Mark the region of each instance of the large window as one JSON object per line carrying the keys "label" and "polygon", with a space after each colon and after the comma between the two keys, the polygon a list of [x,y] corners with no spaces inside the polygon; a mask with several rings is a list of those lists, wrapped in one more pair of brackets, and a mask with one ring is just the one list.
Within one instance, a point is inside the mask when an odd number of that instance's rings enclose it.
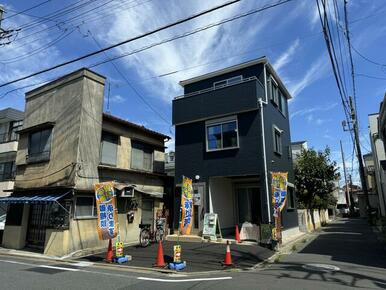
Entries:
{"label": "large window", "polygon": [[271,76],[268,81],[268,92],[270,96],[270,98],[274,105],[279,106],[280,100],[280,91],[277,83]]}
{"label": "large window", "polygon": [[230,118],[211,121],[206,123],[206,135],[207,151],[212,151],[225,149],[238,148],[239,144],[238,139],[238,134],[237,121],[235,117]]}
{"label": "large window", "polygon": [[287,106],[287,100],[284,94],[280,92],[280,97],[279,110],[281,111],[284,116],[286,116]]}
{"label": "large window", "polygon": [[145,144],[137,142],[132,142],[131,166],[132,169],[142,170],[145,171],[149,171],[149,172],[153,171],[153,149],[148,146]]}
{"label": "large window", "polygon": [[283,131],[278,128],[275,126],[274,125],[273,132],[274,152],[281,155],[282,153],[282,135]]}
{"label": "large window", "polygon": [[28,156],[28,162],[37,162],[46,161],[50,159],[51,141],[52,132],[52,128],[48,128],[50,129],[46,129],[39,131],[30,133],[29,137]]}
{"label": "large window", "polygon": [[76,197],[75,210],[75,215],[74,213],[75,218],[93,218],[97,216],[97,213],[95,201],[95,197],[93,196],[78,196]]}
{"label": "large window", "polygon": [[15,163],[13,162],[6,162],[4,163],[0,163],[0,181],[13,180],[15,176]]}
{"label": "large window", "polygon": [[107,132],[102,132],[101,153],[101,164],[116,166],[117,164],[117,154],[118,140],[118,136]]}

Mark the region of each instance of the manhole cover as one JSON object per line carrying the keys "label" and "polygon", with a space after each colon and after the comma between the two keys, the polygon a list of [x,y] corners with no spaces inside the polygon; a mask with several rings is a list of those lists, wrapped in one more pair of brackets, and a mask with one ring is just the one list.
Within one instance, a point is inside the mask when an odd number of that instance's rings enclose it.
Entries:
{"label": "manhole cover", "polygon": [[313,271],[326,272],[331,272],[338,271],[341,269],[338,267],[333,265],[323,264],[306,264],[302,266],[305,269]]}

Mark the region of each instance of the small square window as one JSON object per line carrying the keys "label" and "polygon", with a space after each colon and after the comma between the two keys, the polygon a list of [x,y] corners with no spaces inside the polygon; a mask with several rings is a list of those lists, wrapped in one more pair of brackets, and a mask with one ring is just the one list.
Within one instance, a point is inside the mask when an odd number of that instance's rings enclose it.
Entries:
{"label": "small square window", "polygon": [[282,154],[282,130],[281,130],[276,127],[274,127],[273,131],[274,139],[273,137],[274,147],[274,152],[280,155]]}
{"label": "small square window", "polygon": [[76,198],[75,211],[75,218],[93,218],[97,216],[96,205],[94,196],[77,196]]}

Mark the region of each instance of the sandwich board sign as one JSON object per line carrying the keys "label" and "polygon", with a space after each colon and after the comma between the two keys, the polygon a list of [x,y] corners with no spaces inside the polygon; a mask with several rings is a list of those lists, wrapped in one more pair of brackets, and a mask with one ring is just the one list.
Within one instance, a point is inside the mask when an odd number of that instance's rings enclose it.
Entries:
{"label": "sandwich board sign", "polygon": [[[204,218],[203,233],[203,237],[207,237],[211,240],[217,240],[217,235],[216,233],[219,226],[218,215],[215,213],[205,213]],[[220,234],[221,236],[221,232],[220,230]]]}

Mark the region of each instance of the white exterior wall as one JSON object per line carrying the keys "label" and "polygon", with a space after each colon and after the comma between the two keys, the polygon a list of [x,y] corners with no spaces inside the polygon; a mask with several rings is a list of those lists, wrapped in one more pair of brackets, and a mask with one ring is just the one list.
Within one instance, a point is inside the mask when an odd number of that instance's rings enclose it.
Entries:
{"label": "white exterior wall", "polygon": [[375,172],[375,176],[377,187],[377,191],[379,202],[379,206],[380,212],[382,216],[386,216],[386,178],[384,170],[381,168],[380,163],[382,160],[386,160],[385,151],[383,141],[379,138],[378,133],[378,114],[369,115],[369,131],[371,147],[373,155],[374,160]]}
{"label": "white exterior wall", "polygon": [[213,206],[213,212],[218,214],[219,219],[221,228],[234,228],[236,224],[235,204],[232,181],[226,178],[210,178],[209,184],[210,188],[211,198]]}

